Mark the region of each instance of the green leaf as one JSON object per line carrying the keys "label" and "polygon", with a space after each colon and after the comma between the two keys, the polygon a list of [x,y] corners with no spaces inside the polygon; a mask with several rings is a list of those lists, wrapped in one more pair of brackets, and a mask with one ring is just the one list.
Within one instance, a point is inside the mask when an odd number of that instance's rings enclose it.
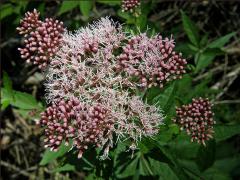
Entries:
{"label": "green leaf", "polygon": [[176,157],[178,157],[180,159],[192,159],[196,157],[198,152],[198,150],[200,146],[198,143],[191,143],[190,138],[186,133],[182,133],[177,136],[177,138],[169,142],[168,145],[170,149],[170,151],[166,151],[170,154],[174,153]]}
{"label": "green leaf", "polygon": [[12,88],[12,82],[7,73],[4,70],[3,75],[3,87],[5,87],[1,89],[1,99],[2,109],[5,109],[11,102],[12,101],[13,101],[14,96]]}
{"label": "green leaf", "polygon": [[100,180],[104,180],[102,178],[98,177],[97,178],[95,173],[93,173],[89,174],[86,178],[85,176],[85,180],[97,180],[95,179]]}
{"label": "green leaf", "polygon": [[152,168],[151,168],[149,163],[147,161],[143,155],[142,155],[139,161],[139,171],[140,175],[146,176],[149,175],[153,176],[154,175],[152,171]]}
{"label": "green leaf", "polygon": [[36,99],[30,94],[22,92],[16,91],[14,91],[14,101],[10,103],[12,104],[12,105],[17,107],[21,109],[36,109],[40,108],[40,107]]}
{"label": "green leaf", "polygon": [[198,150],[197,158],[196,161],[198,165],[200,170],[202,171],[207,169],[208,168],[212,166],[215,160],[216,145],[215,141],[212,140],[207,143],[206,148],[205,146],[201,146]]}
{"label": "green leaf", "polygon": [[216,49],[208,49],[202,53],[199,54],[199,57],[196,63],[197,63],[195,72],[199,72],[201,70],[205,68],[212,63],[212,62],[217,55],[221,55],[224,53],[220,50],[215,48]]}
{"label": "green leaf", "polygon": [[41,104],[37,102],[37,100],[30,94],[18,91],[12,90],[8,90],[5,88],[1,88],[1,104],[5,107],[10,104],[20,109],[22,109],[29,110],[42,108]]}
{"label": "green leaf", "polygon": [[194,45],[193,45],[189,43],[190,44],[187,44],[190,50],[191,50],[196,53],[198,50],[199,52],[199,48]]}
{"label": "green leaf", "polygon": [[200,47],[202,47],[206,46],[206,45],[208,41],[208,34],[205,34],[201,39],[200,43]]}
{"label": "green leaf", "polygon": [[133,176],[135,173],[135,169],[136,171],[139,160],[139,156],[137,156],[137,157],[130,161],[129,160],[129,165],[128,163],[126,167],[126,164],[124,164],[118,168],[116,174],[117,172],[117,177],[120,178],[125,178],[131,176]]}
{"label": "green leaf", "polygon": [[175,51],[180,52],[182,52],[184,56],[194,55],[196,52],[197,51],[193,51],[193,50],[189,48],[189,43],[183,43],[185,42],[178,44],[176,44]]}
{"label": "green leaf", "polygon": [[[231,156],[227,158],[219,159],[216,160],[213,166],[213,167],[218,169],[223,173],[229,174],[238,168],[238,169],[240,168],[239,164],[240,166],[240,154],[238,153],[239,154],[234,154],[231,158]],[[239,171],[238,172],[240,173]]]}
{"label": "green leaf", "polygon": [[[10,100],[8,99],[1,99],[1,109],[3,110],[9,106],[10,104]],[[2,96],[2,95],[1,94],[1,96]]]}
{"label": "green leaf", "polygon": [[44,15],[45,7],[46,6],[44,2],[43,2],[40,4],[39,5],[37,9],[40,13],[42,15]]}
{"label": "green leaf", "polygon": [[218,39],[210,43],[207,47],[212,48],[222,48],[230,39],[232,37],[237,33],[235,32],[231,32],[233,33],[230,33],[222,37],[221,37]]}
{"label": "green leaf", "polygon": [[82,14],[86,17],[89,17],[89,15],[93,5],[93,1],[80,1],[79,4],[80,2],[79,6],[80,4],[80,10]]}
{"label": "green leaf", "polygon": [[215,53],[209,52],[205,52],[201,54],[200,53],[199,57],[197,61],[198,61],[197,64],[195,71],[195,73],[196,73],[203,69],[212,63],[212,62],[216,56]]}
{"label": "green leaf", "polygon": [[[220,170],[216,168],[212,168],[212,167],[208,169],[204,172],[203,177],[205,179],[213,180],[217,179],[218,180],[230,180],[232,179],[229,175],[224,173]],[[229,164],[228,163],[226,164],[226,162],[224,162],[228,167]]]}
{"label": "green leaf", "polygon": [[4,88],[8,91],[11,91],[12,93],[12,82],[7,73],[4,71],[3,74],[3,84]]}
{"label": "green leaf", "polygon": [[60,146],[57,152],[51,151],[49,150],[51,149],[47,149],[44,153],[44,154],[40,163],[40,165],[44,166],[45,165],[62,156],[68,152],[71,148],[71,143],[67,146],[65,146],[64,141]]}
{"label": "green leaf", "polygon": [[[201,175],[201,172],[200,172],[198,167],[196,163],[192,160],[189,160],[181,159],[179,160],[178,161],[180,167],[181,165],[181,169],[186,173],[188,177],[187,179],[198,180],[203,179]],[[184,179],[186,179],[185,177]]]}
{"label": "green leaf", "polygon": [[156,137],[159,145],[166,145],[173,137],[175,135],[179,133],[179,128],[176,124],[173,124],[169,125],[169,128],[166,128],[165,124],[164,127],[160,127],[161,133],[159,133]]}
{"label": "green leaf", "polygon": [[70,11],[79,5],[79,1],[63,1],[63,3],[62,3],[60,8],[58,12],[58,15],[61,15],[62,14]]}
{"label": "green leaf", "polygon": [[143,30],[146,26],[147,22],[147,18],[146,14],[142,14],[138,17],[137,17],[136,21],[136,25],[141,29],[139,30]]}
{"label": "green leaf", "polygon": [[216,125],[214,128],[215,134],[214,136],[217,142],[225,140],[235,135],[240,134],[240,125]]}
{"label": "green leaf", "polygon": [[[181,105],[190,102],[188,101],[192,99],[191,93],[190,95],[189,90],[192,89],[192,77],[190,75],[186,74],[185,74],[181,80],[180,78],[177,82],[177,86],[178,88],[177,92],[178,104],[175,104],[179,106]],[[181,103],[179,105],[179,98]]]}
{"label": "green leaf", "polygon": [[174,81],[173,83],[168,86],[168,87],[164,89],[164,91],[154,98],[153,101],[155,103],[167,114],[168,114],[174,101],[175,96],[176,84]]}
{"label": "green leaf", "polygon": [[10,4],[3,4],[2,6],[1,4],[0,10],[1,14],[0,12],[0,21],[6,17],[12,14],[13,12],[13,6]]}
{"label": "green leaf", "polygon": [[160,179],[167,180],[178,180],[178,178],[176,174],[174,172],[169,166],[167,163],[160,162],[155,160],[151,158],[149,158],[150,164],[151,164],[151,168],[154,174],[158,175],[162,178]]}
{"label": "green leaf", "polygon": [[181,16],[183,24],[184,29],[190,41],[196,46],[200,45],[199,44],[199,35],[198,28],[196,26],[185,13],[181,10]]}
{"label": "green leaf", "polygon": [[76,169],[74,165],[70,164],[66,164],[61,167],[56,168],[53,172],[57,172],[70,171],[75,171]]}
{"label": "green leaf", "polygon": [[158,141],[154,141],[154,145],[157,147],[154,149],[152,149],[150,153],[148,153],[149,156],[154,159],[158,161],[165,162],[172,165],[178,165],[175,163],[177,163],[175,155],[171,152],[171,149],[167,146],[169,145],[165,146],[163,145],[157,140]]}
{"label": "green leaf", "polygon": [[132,15],[131,17],[130,14],[125,12],[123,12],[119,9],[117,12],[117,15],[122,18],[125,19],[126,19],[126,23],[129,24],[134,24],[135,22],[135,20]]}
{"label": "green leaf", "polygon": [[6,90],[8,89],[2,88],[1,89],[1,103],[2,107],[0,108],[4,109],[14,101],[13,96],[14,98],[14,96],[13,92]]}

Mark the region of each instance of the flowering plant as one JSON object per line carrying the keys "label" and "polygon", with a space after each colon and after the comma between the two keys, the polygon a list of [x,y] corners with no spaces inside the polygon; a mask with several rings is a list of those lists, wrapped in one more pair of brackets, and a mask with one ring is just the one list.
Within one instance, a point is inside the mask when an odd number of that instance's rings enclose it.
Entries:
{"label": "flowering plant", "polygon": [[[46,67],[46,80],[45,84],[46,90],[46,99],[50,106],[41,114],[41,118],[39,122],[45,129],[45,146],[56,152],[63,141],[68,145],[71,138],[73,142],[72,147],[78,149],[78,158],[81,158],[84,151],[92,145],[103,149],[103,154],[100,158],[104,159],[108,157],[109,150],[116,142],[128,139],[131,143],[130,149],[135,150],[139,141],[144,137],[152,137],[159,132],[159,127],[163,122],[163,117],[161,109],[153,105],[149,105],[136,95],[137,90],[141,90],[156,86],[162,88],[167,82],[180,78],[185,72],[187,61],[179,54],[174,51],[174,40],[157,35],[149,38],[145,32],[138,35],[130,35],[123,31],[122,26],[114,22],[108,18],[103,18],[86,27],[80,29],[74,33],[68,32],[63,30],[62,23],[56,20],[48,19],[43,22],[39,20],[39,14],[35,9],[32,13],[28,12],[22,21],[18,30],[20,34],[24,34],[26,38],[25,48],[19,49],[23,58],[29,57],[34,63],[39,64],[40,68]],[[204,109],[206,105],[203,103],[202,113],[208,113],[208,109]],[[182,119],[180,124],[184,124]],[[202,128],[203,133],[206,130]],[[203,143],[205,139],[200,141]]]}
{"label": "flowering plant", "polygon": [[[41,18],[43,12],[38,8],[41,13],[35,9],[25,14],[17,30],[22,39],[21,44],[18,48],[20,57],[27,63],[23,65],[44,77],[40,83],[44,105],[34,99],[34,103],[24,104],[24,110],[33,110],[27,115],[36,121],[35,129],[40,130],[41,138],[39,147],[45,150],[41,160],[40,165],[58,166],[54,171],[80,171],[93,178],[115,179],[132,177],[137,179],[143,177],[171,177],[175,179],[186,179],[204,173],[203,177],[207,176],[205,171],[213,165],[213,159],[218,140],[221,139],[222,131],[218,129],[219,123],[214,114],[215,108],[213,94],[205,84],[194,78],[198,72],[203,73],[207,65],[202,65],[205,51],[216,49],[216,43],[204,49],[202,45],[206,39],[199,40],[198,32],[194,32],[194,25],[184,12],[181,12],[183,27],[189,39],[188,47],[193,50],[198,48],[194,61],[182,46],[181,38],[171,30],[165,32],[151,24],[154,16],[146,20],[148,12],[154,4],[149,1],[129,0],[124,0],[120,3],[111,5],[115,8],[120,7],[119,11],[109,17],[104,14],[96,18],[90,13],[95,13],[95,5],[101,2],[83,1],[72,3],[80,7],[81,15],[76,17],[75,23],[79,17],[85,25],[68,23],[64,18],[64,23],[54,18]],[[1,102],[5,108],[10,103],[16,108],[22,108],[17,101],[27,95],[12,89],[4,72],[4,81],[3,96],[8,98]],[[57,19],[66,16],[60,16],[68,10],[60,8]],[[126,24],[117,23],[121,18],[126,19]],[[87,11],[85,7],[93,9],[93,12]],[[211,162],[205,164],[206,158]],[[28,99],[34,98],[28,94]],[[56,158],[58,163],[54,164]],[[185,165],[191,161],[192,164]],[[146,3],[150,7],[145,7]]]}
{"label": "flowering plant", "polygon": [[[146,104],[140,97],[136,95],[137,90],[142,90],[156,86],[162,88],[168,82],[182,77],[185,72],[187,61],[178,53],[174,52],[174,39],[164,38],[158,34],[149,38],[145,32],[138,35],[132,35],[124,32],[121,25],[112,21],[110,18],[102,18],[94,23],[80,29],[74,33],[69,32],[63,28],[63,23],[52,19],[45,19],[44,23],[39,18],[39,13],[35,10],[32,12],[27,12],[25,17],[17,29],[25,38],[25,48],[19,48],[22,58],[27,59],[27,62],[32,62],[42,69],[45,68],[46,80],[45,84],[46,92],[46,100],[50,105],[41,115],[40,121],[38,123],[44,127],[45,141],[45,147],[49,147],[53,151],[57,151],[63,140],[67,146],[70,139],[73,141],[72,148],[76,148],[78,152],[78,158],[82,157],[83,152],[91,146],[100,147],[103,151],[102,160],[108,157],[109,150],[114,144],[128,139],[131,143],[130,149],[135,150],[139,141],[144,137],[153,137],[159,132],[159,128],[163,123],[163,116],[161,108]],[[205,141],[212,137],[213,130],[204,126],[213,125],[212,114],[209,101],[200,99],[194,100],[193,104],[177,109],[178,118],[174,120],[187,129],[187,133],[192,135],[192,140],[198,139],[196,141],[205,145]]]}

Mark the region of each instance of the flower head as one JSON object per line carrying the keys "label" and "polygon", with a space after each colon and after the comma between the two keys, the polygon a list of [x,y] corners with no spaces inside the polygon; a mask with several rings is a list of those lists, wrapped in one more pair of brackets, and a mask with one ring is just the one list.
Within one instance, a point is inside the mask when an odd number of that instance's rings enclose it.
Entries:
{"label": "flower head", "polygon": [[138,8],[136,7],[140,6],[140,0],[122,0],[122,11],[128,11],[133,12],[135,8]]}
{"label": "flower head", "polygon": [[177,117],[173,121],[180,125],[181,129],[186,131],[188,135],[192,136],[191,137],[191,141],[196,141],[201,144],[205,145],[205,141],[206,141],[213,137],[213,133],[214,133],[213,129],[213,125],[215,122],[213,119],[213,114],[214,114],[211,109],[212,106],[208,99],[204,99],[200,97],[201,98],[195,99],[193,99],[191,103],[187,105],[183,105],[183,106],[176,109]]}
{"label": "flower head", "polygon": [[185,59],[183,58],[181,54],[176,53],[173,49],[175,47],[173,39],[166,38],[164,39],[159,35],[149,38],[145,33],[133,37],[129,39],[127,44],[123,48],[123,52],[119,55],[117,60],[119,64],[118,68],[124,71],[129,75],[135,77],[137,80],[138,86],[143,87],[159,86],[162,88],[165,84],[165,83],[178,78],[181,78],[183,73],[185,73],[185,67],[187,63]]}
{"label": "flower head", "polygon": [[90,106],[86,104],[80,103],[78,99],[75,98],[70,100],[62,100],[49,106],[46,111],[41,114],[40,124],[45,128],[45,140],[46,147],[50,147],[50,149],[56,151],[62,142],[65,141],[68,145],[69,139],[73,139],[73,145],[78,151],[78,157],[81,158],[82,154],[89,146],[93,146],[102,147],[110,141],[112,141],[112,133],[110,132],[113,128],[113,124],[114,120],[110,115],[107,109],[100,104],[97,104]]}
{"label": "flower head", "polygon": [[[86,27],[79,30],[74,34],[66,32],[63,36],[63,42],[56,54],[51,60],[46,76],[47,80],[45,84],[46,90],[46,98],[49,103],[57,105],[58,111],[62,111],[59,107],[59,99],[63,99],[70,100],[74,99],[87,109],[83,112],[82,108],[76,110],[68,126],[73,127],[75,133],[73,137],[74,141],[74,145],[79,151],[79,158],[89,144],[99,147],[104,150],[102,158],[106,158],[110,148],[113,146],[114,142],[120,141],[128,139],[134,144],[138,143],[142,137],[150,137],[156,134],[163,119],[161,112],[156,108],[145,103],[138,97],[129,92],[128,89],[135,89],[137,85],[129,80],[129,76],[124,76],[116,70],[119,65],[115,51],[119,49],[127,37],[123,32],[121,26],[115,23],[108,18],[102,18],[102,19]],[[44,128],[48,129],[47,124]],[[97,131],[97,134],[92,133]]]}
{"label": "flower head", "polygon": [[32,12],[26,12],[25,17],[22,21],[21,19],[20,25],[21,26],[16,29],[18,30],[20,35],[24,35],[24,48],[19,48],[19,50],[23,59],[26,59],[27,62],[32,62],[37,65],[41,69],[45,68],[48,65],[50,58],[54,56],[59,47],[59,45],[62,41],[62,33],[64,32],[63,23],[58,21],[59,20],[54,20],[51,18],[47,18],[43,21],[39,20],[39,15],[40,13],[35,10]]}

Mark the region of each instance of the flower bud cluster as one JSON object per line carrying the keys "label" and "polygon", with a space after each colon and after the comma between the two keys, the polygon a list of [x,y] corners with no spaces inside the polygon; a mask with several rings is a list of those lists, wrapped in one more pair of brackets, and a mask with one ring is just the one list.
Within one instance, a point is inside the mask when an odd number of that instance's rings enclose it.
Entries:
{"label": "flower bud cluster", "polygon": [[136,7],[140,6],[140,0],[122,0],[122,11],[128,11],[133,12],[133,11]]}
{"label": "flower bud cluster", "polygon": [[146,33],[133,37],[129,39],[127,45],[123,47],[123,52],[119,55],[118,60],[119,64],[118,68],[126,72],[131,76],[136,77],[133,79],[137,79],[137,82],[140,87],[147,87],[158,86],[162,88],[166,82],[177,79],[181,78],[186,71],[185,70],[187,62],[183,57],[182,59],[182,54],[177,53],[172,49],[175,47],[173,39],[167,39],[169,38],[162,39],[161,35],[157,35],[151,38],[147,37]]}
{"label": "flower bud cluster", "polygon": [[112,117],[110,117],[107,109],[98,104],[91,106],[86,105],[81,103],[78,99],[75,98],[70,100],[62,100],[49,106],[41,115],[40,123],[45,129],[45,135],[46,139],[44,141],[46,145],[45,146],[49,148],[55,152],[63,141],[68,145],[71,138],[73,141],[73,145],[78,151],[78,157],[80,158],[83,152],[90,146],[94,145],[100,147],[104,145],[109,139],[111,135],[110,131],[113,129],[113,121]]}
{"label": "flower bud cluster", "polygon": [[193,99],[191,104],[185,105],[181,107],[176,108],[176,112],[177,116],[175,120],[173,121],[180,125],[181,129],[182,130],[186,130],[187,134],[191,136],[191,141],[195,141],[201,144],[205,145],[205,141],[209,140],[209,139],[213,138],[213,132],[214,134],[213,127],[214,123],[215,125],[215,121],[213,120],[213,116],[214,114],[211,109],[212,106],[208,99],[201,98],[201,97],[197,99]]}
{"label": "flower bud cluster", "polygon": [[32,62],[32,63],[37,65],[41,69],[45,68],[48,65],[50,58],[54,56],[59,47],[59,45],[62,41],[62,35],[64,31],[63,24],[63,23],[57,20],[53,20],[52,18],[46,18],[45,21],[40,21],[39,18],[39,13],[35,10],[32,12],[27,12],[24,19],[20,21],[20,27],[16,28],[19,32],[19,34],[24,35],[24,48],[19,48],[20,54],[21,54],[21,58],[25,59],[27,62]]}

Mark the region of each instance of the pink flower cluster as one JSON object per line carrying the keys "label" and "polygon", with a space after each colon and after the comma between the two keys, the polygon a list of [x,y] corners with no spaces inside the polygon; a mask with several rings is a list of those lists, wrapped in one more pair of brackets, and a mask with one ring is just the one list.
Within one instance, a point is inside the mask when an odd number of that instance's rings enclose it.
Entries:
{"label": "pink flower cluster", "polygon": [[25,40],[24,41],[24,48],[19,48],[19,50],[23,59],[26,59],[27,62],[32,62],[35,64],[37,64],[40,69],[44,68],[48,65],[49,61],[50,58],[54,56],[59,46],[62,41],[62,35],[64,31],[63,24],[64,23],[57,21],[59,20],[54,20],[51,18],[46,18],[44,22],[39,20],[39,15],[40,13],[35,10],[32,12],[26,12],[25,17],[22,21],[21,19],[20,25],[21,26],[16,29],[19,31],[19,34],[24,35]]}
{"label": "pink flower cluster", "polygon": [[[38,65],[40,69],[48,66],[45,85],[46,91],[46,99],[50,106],[41,115],[40,123],[45,130],[45,145],[52,150],[56,151],[62,142],[66,142],[73,141],[72,147],[78,151],[78,157],[80,158],[85,150],[90,146],[98,147],[103,150],[102,159],[108,158],[109,149],[113,146],[114,142],[129,140],[131,143],[130,149],[134,149],[143,137],[152,137],[159,132],[159,126],[162,124],[163,116],[160,108],[148,104],[134,93],[140,88],[148,88],[152,86],[157,86],[162,87],[169,81],[180,78],[185,71],[187,61],[172,49],[175,47],[173,39],[163,38],[159,35],[148,37],[145,33],[138,35],[130,35],[124,32],[122,26],[108,18],[103,18],[85,27],[81,28],[73,33],[64,30],[61,22],[51,19],[39,20],[39,13],[35,10],[31,13],[26,13],[26,17],[21,21],[21,25],[18,29],[19,33],[24,35],[25,39],[25,47],[20,50],[22,57],[28,61]],[[126,10],[132,9],[134,5],[139,5],[140,1],[125,1]]]}
{"label": "pink flower cluster", "polygon": [[210,140],[208,139],[213,138],[213,125],[216,123],[213,119],[213,115],[214,115],[211,109],[212,106],[208,99],[204,99],[200,97],[201,98],[195,99],[193,99],[191,103],[187,105],[183,105],[183,106],[176,109],[177,117],[173,120],[178,124],[179,124],[182,130],[186,130],[187,134],[191,136],[191,141],[195,141],[201,144],[205,145],[205,141]]}
{"label": "pink flower cluster", "polygon": [[133,11],[136,7],[140,6],[140,0],[122,0],[122,10],[124,11],[128,11],[133,12]]}
{"label": "pink flower cluster", "polygon": [[108,110],[103,107],[99,104],[91,106],[85,105],[87,104],[82,104],[77,98],[69,100],[61,100],[55,104],[54,103],[50,106],[41,114],[41,118],[40,123],[45,129],[45,134],[46,138],[44,141],[46,145],[45,146],[49,148],[55,152],[64,140],[67,146],[69,143],[69,139],[73,139],[73,146],[78,149],[78,157],[81,158],[84,151],[90,146],[95,145],[98,147],[100,147],[109,142],[105,142],[109,140],[108,136],[113,135],[109,132],[113,129],[113,120],[111,116],[109,116]]}
{"label": "pink flower cluster", "polygon": [[144,87],[160,86],[162,88],[166,82],[177,79],[182,77],[182,73],[183,75],[186,71],[185,70],[187,62],[182,56],[183,55],[177,53],[172,49],[175,47],[173,39],[165,38],[164,40],[161,35],[157,35],[151,38],[147,37],[146,33],[135,36],[128,40],[128,42],[123,48],[123,52],[119,55],[118,60],[119,64],[118,68],[126,72],[131,76],[136,78],[139,86]]}
{"label": "pink flower cluster", "polygon": [[[131,82],[129,77],[116,72],[119,62],[115,51],[121,51],[121,46],[127,38],[126,34],[122,32],[122,27],[112,21],[108,18],[103,18],[93,24],[81,29],[74,33],[65,33],[63,36],[63,43],[53,59],[52,57],[46,76],[47,80],[45,85],[46,89],[46,98],[49,103],[58,104],[59,99],[73,99],[77,98],[80,102],[90,108],[99,103],[103,109],[107,111],[102,120],[95,120],[88,117],[84,123],[94,124],[99,121],[103,122],[100,129],[102,137],[98,138],[91,133],[95,130],[88,126],[87,130],[71,125],[76,131],[76,137],[87,131],[90,136],[85,136],[80,142],[77,138],[73,138],[76,143],[73,145],[79,150],[80,154],[84,151],[83,147],[89,144],[99,147],[103,150],[103,160],[107,157],[109,149],[113,146],[113,142],[123,141],[127,139],[131,141],[134,148],[142,137],[151,137],[158,133],[159,125],[162,124],[163,117],[160,110],[143,102],[141,99],[128,91],[129,87],[133,90],[137,88],[135,82]],[[81,113],[77,110],[76,114],[79,114],[70,122],[76,122]],[[44,127],[48,129],[48,125],[44,124]],[[96,46],[96,51],[92,48]]]}

